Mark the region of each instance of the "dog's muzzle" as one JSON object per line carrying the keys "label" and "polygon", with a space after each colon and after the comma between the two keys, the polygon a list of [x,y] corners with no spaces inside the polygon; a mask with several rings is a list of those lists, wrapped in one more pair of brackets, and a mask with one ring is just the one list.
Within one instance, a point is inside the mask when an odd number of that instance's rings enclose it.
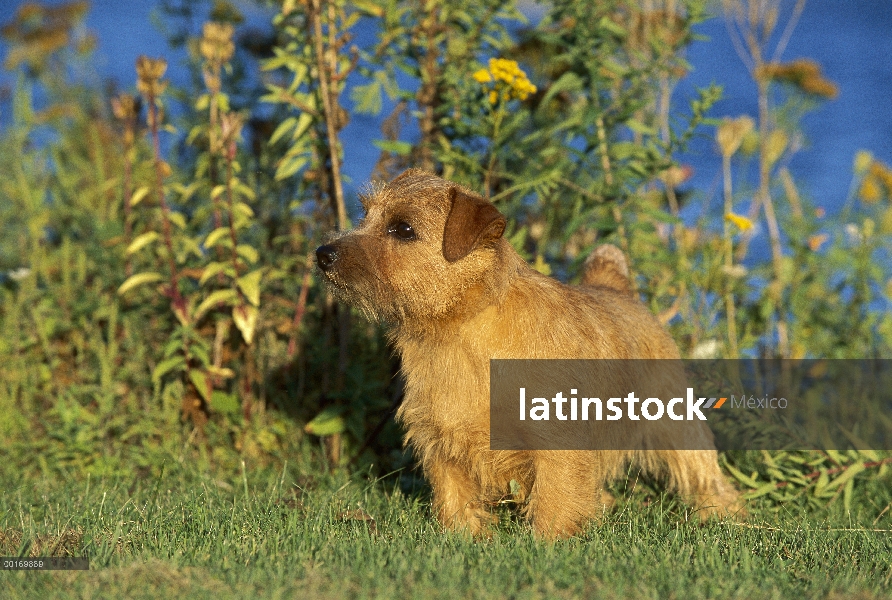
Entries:
{"label": "dog's muzzle", "polygon": [[323,245],[316,249],[317,264],[323,272],[328,272],[333,266],[338,257],[338,251],[336,247],[331,245]]}

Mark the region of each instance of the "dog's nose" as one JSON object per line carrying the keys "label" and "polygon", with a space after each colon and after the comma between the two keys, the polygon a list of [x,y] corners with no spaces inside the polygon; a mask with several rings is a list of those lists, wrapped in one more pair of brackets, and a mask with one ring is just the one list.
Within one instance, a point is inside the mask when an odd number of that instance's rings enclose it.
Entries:
{"label": "dog's nose", "polygon": [[334,246],[328,245],[322,245],[316,251],[317,263],[321,270],[327,272],[332,266],[337,258],[337,250]]}

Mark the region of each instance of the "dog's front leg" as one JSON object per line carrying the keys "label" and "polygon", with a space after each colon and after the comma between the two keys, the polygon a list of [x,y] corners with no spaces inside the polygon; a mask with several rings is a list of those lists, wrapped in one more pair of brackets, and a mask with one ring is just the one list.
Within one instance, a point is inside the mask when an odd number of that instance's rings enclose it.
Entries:
{"label": "dog's front leg", "polygon": [[485,509],[482,500],[482,488],[474,476],[451,461],[433,461],[427,470],[426,475],[432,487],[434,512],[442,525],[447,528],[476,535],[480,534],[486,526],[498,521],[498,517]]}
{"label": "dog's front leg", "polygon": [[534,460],[535,476],[525,514],[530,519],[536,536],[547,539],[565,538],[575,535],[588,520],[598,520],[613,505],[613,498],[603,489],[605,471],[599,454],[568,451],[538,451]]}

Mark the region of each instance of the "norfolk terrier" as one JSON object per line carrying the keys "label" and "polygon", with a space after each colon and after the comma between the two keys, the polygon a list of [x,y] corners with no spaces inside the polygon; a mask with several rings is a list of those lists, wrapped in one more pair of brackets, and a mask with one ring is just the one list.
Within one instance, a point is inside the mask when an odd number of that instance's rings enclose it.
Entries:
{"label": "norfolk terrier", "polygon": [[406,429],[406,438],[431,485],[434,512],[444,527],[478,534],[497,519],[488,508],[511,493],[522,500],[524,514],[538,537],[551,538],[573,536],[590,520],[600,518],[614,501],[604,488],[631,460],[648,472],[666,478],[669,489],[707,515],[741,512],[738,494],[721,473],[709,430],[698,422],[690,425],[706,441],[701,450],[674,449],[666,440],[654,441],[644,432],[638,450],[492,450],[490,446],[490,359],[679,359],[679,351],[670,336],[631,290],[625,258],[614,245],[597,247],[584,268],[581,287],[565,285],[532,269],[503,237],[507,221],[495,206],[470,190],[426,172],[412,169],[361,198],[366,215],[359,227],[316,249],[318,267],[337,296],[369,317],[389,324],[391,339],[401,357],[406,393],[396,419]]}

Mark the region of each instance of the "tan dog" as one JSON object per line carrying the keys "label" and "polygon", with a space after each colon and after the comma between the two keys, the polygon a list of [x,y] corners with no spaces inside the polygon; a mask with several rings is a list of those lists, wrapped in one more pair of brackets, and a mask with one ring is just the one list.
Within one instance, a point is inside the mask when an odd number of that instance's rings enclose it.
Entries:
{"label": "tan dog", "polygon": [[[423,171],[410,170],[363,198],[366,215],[360,226],[317,250],[318,266],[341,299],[363,311],[370,319],[381,319],[392,325],[391,338],[401,355],[407,391],[396,418],[407,430],[406,441],[413,449],[432,487],[435,512],[442,525],[476,534],[493,518],[486,505],[508,494],[512,479],[520,484],[527,514],[537,535],[549,538],[574,535],[590,519],[597,518],[613,503],[603,486],[632,459],[650,472],[668,476],[670,488],[701,510],[701,515],[739,511],[738,494],[720,473],[715,450],[587,451],[553,450],[500,451],[490,450],[489,373],[491,358],[679,358],[678,350],[671,338],[630,290],[625,257],[613,246],[598,247],[587,264],[581,289],[564,285],[531,269],[502,236],[507,222],[493,205],[467,189]],[[704,426],[698,435],[708,436],[707,448],[712,448],[711,435]]]}

